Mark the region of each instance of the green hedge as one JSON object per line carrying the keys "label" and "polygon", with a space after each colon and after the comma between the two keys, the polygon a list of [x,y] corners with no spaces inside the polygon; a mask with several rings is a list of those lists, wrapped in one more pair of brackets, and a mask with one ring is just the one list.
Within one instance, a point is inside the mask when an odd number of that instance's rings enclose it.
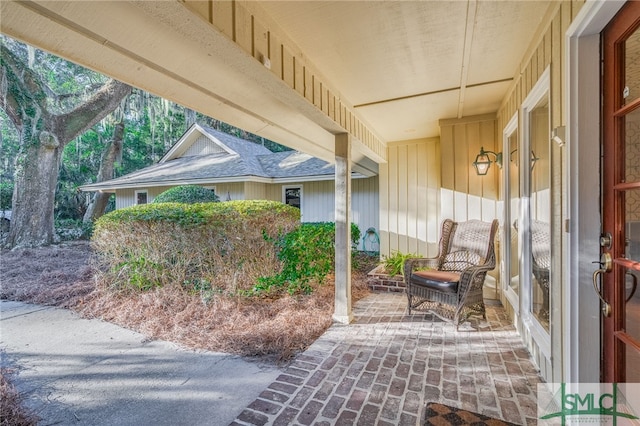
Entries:
{"label": "green hedge", "polygon": [[197,185],[181,185],[168,189],[160,194],[154,199],[153,203],[167,203],[171,202],[192,204],[195,203],[218,202],[220,198],[212,191],[204,187]]}
{"label": "green hedge", "polygon": [[274,242],[299,226],[300,210],[278,202],[264,201],[230,201],[222,203],[198,203],[194,204],[166,203],[140,205],[114,211],[98,219],[95,224],[92,240],[101,277],[104,282],[118,289],[148,289],[158,286],[177,284],[191,288],[206,286],[217,291],[233,293],[252,290],[259,277],[269,275],[282,269]]}
{"label": "green hedge", "polygon": [[[278,258],[283,262],[282,271],[274,275],[261,277],[253,291],[258,293],[284,289],[291,294],[299,292],[308,293],[312,291],[312,283],[317,282],[321,283],[328,274],[334,270],[335,256],[335,222],[323,222],[321,223],[304,223],[280,239],[277,243],[278,249]],[[357,225],[351,224],[351,231],[352,249],[356,248],[360,237],[360,231]]]}

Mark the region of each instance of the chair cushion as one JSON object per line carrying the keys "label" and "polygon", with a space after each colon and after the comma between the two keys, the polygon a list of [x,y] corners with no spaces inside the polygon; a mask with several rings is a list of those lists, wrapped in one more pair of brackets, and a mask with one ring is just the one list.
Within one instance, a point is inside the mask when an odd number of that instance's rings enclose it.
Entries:
{"label": "chair cushion", "polygon": [[460,279],[460,274],[455,272],[431,270],[424,271],[417,271],[411,274],[411,283],[445,292],[457,293],[458,289],[458,283]]}

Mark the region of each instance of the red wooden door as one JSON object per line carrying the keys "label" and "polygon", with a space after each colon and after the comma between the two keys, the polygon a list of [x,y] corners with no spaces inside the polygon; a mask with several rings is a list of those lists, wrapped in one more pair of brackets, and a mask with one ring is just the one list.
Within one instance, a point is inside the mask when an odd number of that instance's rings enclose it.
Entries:
{"label": "red wooden door", "polygon": [[625,5],[603,32],[603,78],[602,82],[603,98],[602,177],[602,199],[603,235],[611,238],[604,238],[601,243],[604,256],[610,256],[611,264],[610,271],[600,274],[603,297],[611,307],[609,315],[603,314],[602,319],[603,332],[602,377],[603,382],[640,382],[640,290],[636,291],[637,283],[640,276],[640,2],[631,1]]}

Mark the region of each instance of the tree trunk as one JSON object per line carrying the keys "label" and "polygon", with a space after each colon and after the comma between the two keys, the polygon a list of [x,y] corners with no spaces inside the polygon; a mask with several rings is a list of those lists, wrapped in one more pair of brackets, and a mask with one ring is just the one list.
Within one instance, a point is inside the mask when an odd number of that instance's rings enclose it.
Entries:
{"label": "tree trunk", "polygon": [[85,102],[68,112],[55,115],[48,110],[46,85],[24,62],[2,43],[0,43],[0,82],[2,82],[2,93],[0,104],[19,131],[21,147],[16,162],[15,182],[10,230],[7,239],[7,247],[48,245],[54,241],[54,201],[62,153],[66,144],[86,131],[118,107],[120,103],[131,91],[131,87],[115,80],[109,80]]}
{"label": "tree trunk", "polygon": [[21,133],[21,143],[22,147],[17,164],[15,175],[15,183],[13,195],[13,205],[10,230],[7,240],[8,247],[31,247],[51,244],[54,240],[54,200],[57,181],[57,177],[63,149],[54,136],[45,131],[33,132],[28,139],[22,139],[26,132]]}
{"label": "tree trunk", "polygon": [[[112,140],[103,153],[97,178],[97,182],[101,182],[114,178],[114,169],[115,163],[122,153],[124,133],[124,122],[121,121],[115,126]],[[111,194],[99,191],[95,192],[83,218],[83,223],[93,222],[105,213]]]}

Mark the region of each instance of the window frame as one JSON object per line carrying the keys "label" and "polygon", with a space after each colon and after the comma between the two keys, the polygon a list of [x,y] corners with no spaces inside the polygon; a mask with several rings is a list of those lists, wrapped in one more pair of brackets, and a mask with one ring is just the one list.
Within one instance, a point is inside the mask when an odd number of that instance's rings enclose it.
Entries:
{"label": "window frame", "polygon": [[[142,189],[144,190],[135,190],[134,193],[134,205],[140,205],[149,204],[149,193],[147,189]],[[139,203],[138,200],[139,202],[138,196],[142,194],[145,194],[146,199],[145,203]]]}

